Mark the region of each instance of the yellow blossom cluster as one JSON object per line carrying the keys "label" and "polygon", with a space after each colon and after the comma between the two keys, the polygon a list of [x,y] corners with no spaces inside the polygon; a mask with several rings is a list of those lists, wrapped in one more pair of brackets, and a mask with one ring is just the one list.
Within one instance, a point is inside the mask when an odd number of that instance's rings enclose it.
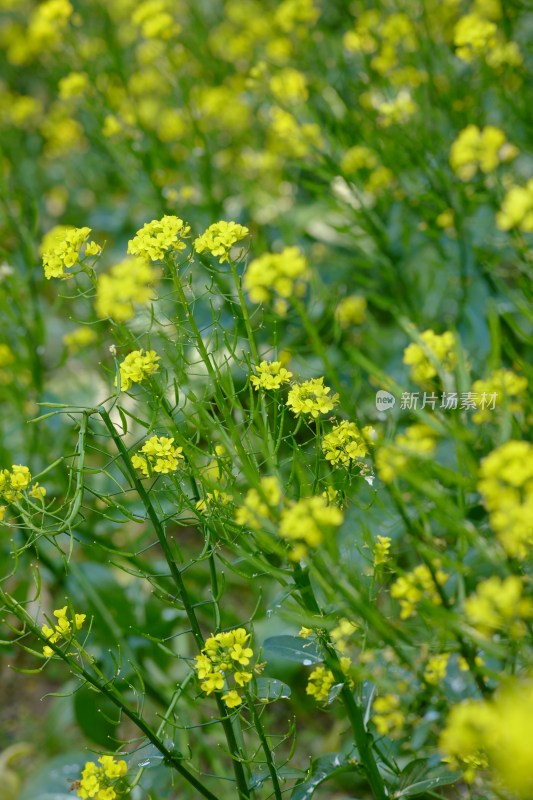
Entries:
{"label": "yellow blossom cluster", "polygon": [[83,325],[64,335],[63,338],[63,342],[70,354],[75,354],[85,347],[92,345],[97,341],[98,337],[96,331],[91,326]]}
{"label": "yellow blossom cluster", "polygon": [[321,414],[327,413],[337,406],[339,395],[337,394],[330,395],[331,388],[324,385],[324,377],[319,377],[294,385],[289,392],[286,404],[297,417],[301,414],[308,415],[316,419]]}
{"label": "yellow blossom cluster", "polygon": [[198,500],[196,503],[196,509],[202,512],[206,512],[210,507],[219,505],[226,506],[233,502],[233,496],[227,492],[215,488],[212,492],[206,492],[204,499]]}
{"label": "yellow blossom cluster", "polygon": [[496,216],[496,223],[499,229],[506,231],[515,228],[527,233],[533,231],[533,179],[530,179],[525,186],[513,185],[509,187],[502,203],[501,209]]}
{"label": "yellow blossom cluster", "polygon": [[491,418],[491,411],[486,406],[485,401],[492,395],[496,394],[496,403],[498,407],[503,406],[510,414],[522,411],[522,405],[518,399],[524,395],[528,387],[528,382],[526,378],[506,369],[499,369],[492,373],[487,379],[475,381],[472,386],[472,392],[480,396],[480,407],[472,416],[473,421],[479,424],[486,422]]}
{"label": "yellow blossom cluster", "polygon": [[[23,465],[12,465],[10,470],[6,469],[0,470],[0,496],[9,503],[17,501],[22,497],[22,493],[27,490],[31,482],[31,474],[29,468]],[[43,498],[46,494],[46,489],[42,487],[36,482],[32,486],[28,493],[31,498],[38,499]]]}
{"label": "yellow blossom cluster", "polygon": [[[68,607],[64,606],[63,608],[55,610],[52,614],[57,618],[57,622],[53,628],[44,623],[42,627],[42,632],[48,641],[52,644],[57,644],[61,639],[65,639],[81,629],[86,618],[86,614],[77,614],[76,612],[70,620],[67,615]],[[43,648],[43,653],[47,658],[54,655],[54,650],[46,644]]]}
{"label": "yellow blossom cluster", "polygon": [[449,653],[442,654],[437,654],[429,657],[424,670],[424,680],[431,685],[438,685],[443,682],[446,676],[447,669],[449,658]]}
{"label": "yellow blossom cluster", "polygon": [[429,329],[420,334],[421,343],[411,343],[404,351],[403,363],[411,367],[411,377],[417,383],[423,384],[437,375],[438,369],[442,369],[447,372],[452,372],[457,363],[457,356],[455,350],[455,338],[453,332],[447,331],[440,335]]}
{"label": "yellow blossom cluster", "polygon": [[374,556],[374,567],[387,563],[390,558],[391,538],[389,537],[378,535],[375,542],[373,554]]}
{"label": "yellow blossom cluster", "polygon": [[157,280],[158,272],[141,257],[127,259],[111,267],[109,271],[99,276],[97,281],[96,312],[100,318],[110,318],[117,322],[124,322],[134,317],[134,306],[147,304],[153,295],[152,285]]}
{"label": "yellow blossom cluster", "polygon": [[206,251],[219,258],[220,264],[228,260],[232,248],[238,242],[245,238],[249,233],[249,228],[234,222],[220,221],[209,226],[205,232],[195,239],[194,244],[194,248],[197,253],[202,253]]}
{"label": "yellow blossom cluster", "polygon": [[373,713],[371,719],[377,730],[380,735],[395,738],[401,734],[405,721],[405,717],[404,713],[401,709],[401,703],[400,698],[396,695],[388,693],[377,697],[373,703]]}
{"label": "yellow blossom cluster", "polygon": [[370,63],[371,67],[381,75],[390,75],[391,81],[398,70],[399,61],[402,52],[410,52],[418,49],[418,39],[415,26],[407,14],[401,12],[384,15],[382,10],[368,9],[358,14],[355,28],[344,35],[343,43],[348,53],[359,53],[371,56]]}
{"label": "yellow blossom cluster", "polygon": [[369,451],[369,445],[375,433],[374,429],[370,426],[359,429],[356,423],[343,420],[322,438],[321,446],[327,460],[334,466],[341,465],[347,468],[359,458],[366,456]]}
{"label": "yellow blossom cluster", "polygon": [[237,524],[246,526],[254,530],[259,530],[264,524],[265,520],[273,519],[273,511],[277,510],[282,498],[281,488],[277,479],[272,476],[261,477],[258,489],[254,488],[249,489],[240,508],[237,510],[235,519]]}
{"label": "yellow blossom cluster", "polygon": [[77,791],[78,796],[84,800],[114,800],[119,796],[115,788],[117,781],[125,776],[127,772],[127,763],[123,760],[117,760],[111,756],[103,755],[98,760],[99,767],[95,762],[86,762]]}
{"label": "yellow blossom cluster", "polygon": [[498,786],[506,791],[506,796],[528,800],[533,796],[533,774],[531,767],[533,760],[533,746],[530,732],[533,713],[533,681],[529,678],[511,678],[501,686],[493,698],[486,700],[467,700],[452,708],[440,737],[439,747],[452,767],[461,769],[467,782],[472,783],[478,770],[489,767]]}
{"label": "yellow blossom cluster", "polygon": [[144,0],[136,6],[132,16],[132,22],[139,27],[143,36],[148,39],[156,39],[167,40],[179,34],[183,28],[175,21],[172,15],[172,0]]}
{"label": "yellow blossom cluster", "polygon": [[[80,250],[89,237],[91,231],[90,227],[74,228],[62,228],[56,230],[57,234],[52,239],[48,238],[46,249],[43,250],[43,264],[46,279],[57,278],[67,279],[73,276],[69,273],[65,273],[65,269],[71,268],[80,261]],[[92,241],[86,245],[85,255],[98,255],[101,251],[101,247]]]}
{"label": "yellow blossom cluster", "polygon": [[283,367],[281,361],[268,362],[264,359],[258,367],[254,367],[257,375],[250,375],[250,381],[256,392],[261,388],[267,390],[274,390],[278,389],[284,384],[289,383],[294,374]]}
{"label": "yellow blossom cluster", "polygon": [[147,478],[155,473],[162,474],[167,474],[177,470],[179,461],[184,459],[182,452],[183,448],[174,446],[174,438],[164,437],[159,437],[155,435],[145,442],[139,453],[133,455],[131,460],[132,464],[136,469],[140,469]]}
{"label": "yellow blossom cluster", "polygon": [[[250,663],[254,656],[253,650],[249,645],[250,634],[243,628],[237,628],[226,632],[222,632],[208,638],[205,642],[205,646],[195,660],[195,667],[200,683],[201,689],[208,695],[226,689],[222,699],[230,709],[242,705],[242,698],[238,691],[245,687],[252,680],[254,672],[259,672],[262,666],[249,667]],[[229,682],[230,675],[233,679],[234,687],[230,689]]]}
{"label": "yellow blossom cluster", "polygon": [[422,602],[430,603],[434,605],[441,605],[442,601],[437,587],[445,584],[448,578],[447,574],[437,567],[434,571],[434,578],[428,565],[420,564],[411,571],[402,576],[398,577],[391,587],[391,597],[399,600],[400,606],[400,619],[407,619],[415,615],[418,604]]}
{"label": "yellow blossom cluster", "polygon": [[530,599],[523,596],[524,586],[522,579],[517,576],[511,576],[501,579],[497,576],[492,576],[478,585],[475,593],[465,599],[464,608],[468,622],[482,634],[488,636],[500,631],[507,631],[512,638],[520,638],[527,633],[527,621],[533,617],[533,603]]}
{"label": "yellow blossom cluster", "polygon": [[[332,671],[322,665],[314,669],[309,676],[306,691],[307,694],[315,698],[316,702],[325,702],[328,700],[330,691],[335,683],[335,678]],[[352,663],[350,658],[342,656],[340,660],[341,669],[345,676],[349,677],[349,671]],[[348,678],[350,685],[352,680]]]}
{"label": "yellow blossom cluster", "polygon": [[375,461],[376,469],[381,480],[386,483],[392,482],[396,477],[406,471],[412,457],[424,458],[432,455],[436,446],[435,431],[425,424],[415,424],[410,426],[402,433],[396,436],[393,444],[383,445],[377,452]]}
{"label": "yellow blossom cluster", "polygon": [[336,649],[339,653],[343,653],[347,650],[349,641],[353,636],[355,632],[359,628],[358,624],[346,618],[342,618],[334,628],[330,632],[330,638]]}
{"label": "yellow blossom cluster", "polygon": [[145,224],[142,228],[138,230],[134,238],[128,242],[128,254],[138,256],[148,261],[155,261],[163,259],[167,253],[172,253],[184,250],[187,244],[181,240],[189,235],[190,226],[177,216],[165,215],[159,220],[153,220]]}
{"label": "yellow blossom cluster", "polygon": [[[151,350],[145,352],[141,349],[129,353],[119,365],[120,371],[120,383],[122,391],[126,391],[135,383],[141,383],[145,378],[150,376],[158,371],[160,358],[155,351]],[[115,386],[117,381],[115,378]]]}
{"label": "yellow blossom cluster", "polygon": [[266,253],[250,262],[244,274],[243,281],[243,286],[253,303],[266,303],[273,299],[277,300],[276,309],[279,313],[284,313],[287,308],[287,299],[294,295],[303,296],[306,290],[306,282],[309,276],[309,268],[306,258],[297,247],[288,247],[279,253]]}
{"label": "yellow blossom cluster", "polygon": [[482,495],[486,507],[489,512],[490,524],[508,555],[523,560],[529,556],[533,543],[533,445],[524,441],[509,441],[489,454],[481,463],[478,489]]}
{"label": "yellow blossom cluster", "polygon": [[496,69],[506,66],[519,67],[523,60],[518,45],[514,42],[505,42],[499,32],[498,27],[493,21],[485,18],[479,13],[474,12],[461,17],[455,26],[454,33],[454,41],[457,57],[466,62],[470,62],[479,57],[484,58],[489,66]]}
{"label": "yellow blossom cluster", "polygon": [[472,179],[479,170],[486,174],[494,171],[501,163],[506,162],[517,156],[518,152],[517,148],[507,142],[505,134],[502,130],[494,126],[490,125],[480,130],[477,125],[471,124],[461,131],[451,147],[449,160],[452,168],[461,180],[468,181]]}
{"label": "yellow blossom cluster", "polygon": [[350,295],[340,301],[335,310],[335,317],[341,328],[346,329],[353,325],[360,325],[365,321],[367,304],[366,298],[361,295]]}
{"label": "yellow blossom cluster", "polygon": [[342,524],[343,516],[341,510],[334,506],[329,506],[323,496],[313,496],[292,502],[282,510],[279,529],[279,534],[281,538],[293,543],[290,553],[291,560],[297,561],[306,557],[309,548],[317,548],[323,543],[324,537]]}

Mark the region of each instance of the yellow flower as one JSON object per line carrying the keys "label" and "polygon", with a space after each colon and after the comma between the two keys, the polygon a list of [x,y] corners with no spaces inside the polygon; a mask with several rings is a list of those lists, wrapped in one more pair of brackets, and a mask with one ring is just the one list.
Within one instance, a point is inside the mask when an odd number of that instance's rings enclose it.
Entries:
{"label": "yellow flower", "polygon": [[445,583],[448,577],[444,572],[437,568],[435,572],[436,585],[428,565],[423,564],[418,566],[403,576],[398,577],[391,587],[391,597],[400,600],[400,619],[407,619],[415,614],[417,605],[424,601],[436,605],[441,605],[442,601],[437,588]]}
{"label": "yellow flower", "polygon": [[180,460],[184,460],[182,453],[183,448],[173,446],[174,438],[162,437],[155,435],[146,441],[140,451],[143,455],[135,454],[131,460],[134,467],[141,470],[146,477],[150,477],[153,473],[166,474],[176,471]]}
{"label": "yellow flower", "polygon": [[514,639],[524,636],[527,631],[526,620],[533,618],[533,602],[528,598],[523,597],[524,586],[522,580],[517,576],[509,576],[503,580],[496,576],[492,576],[478,585],[476,592],[468,597],[463,604],[468,622],[484,635],[490,635],[498,631],[507,630]]}
{"label": "yellow flower", "polygon": [[134,317],[134,305],[148,303],[153,294],[152,285],[158,277],[158,272],[142,258],[126,259],[110,268],[108,273],[103,274],[98,277],[96,299],[96,313],[101,318],[111,318],[117,322],[124,322]]}
{"label": "yellow flower", "polygon": [[242,700],[237,691],[231,690],[222,696],[222,699],[229,708],[233,708],[237,707],[242,704]]}
{"label": "yellow flower", "polygon": [[424,678],[427,683],[433,685],[437,685],[443,682],[446,676],[447,667],[449,659],[449,654],[437,654],[429,658],[424,671]]}
{"label": "yellow flower", "polygon": [[481,130],[477,126],[472,124],[462,130],[452,145],[450,152],[450,163],[455,173],[463,180],[467,181],[472,179],[479,169],[486,174],[495,170],[501,162],[510,160],[518,154],[517,149],[506,142],[506,137],[504,132],[493,126],[488,126]]}
{"label": "yellow flower", "polygon": [[352,325],[360,325],[365,321],[367,304],[366,297],[358,295],[351,295],[340,301],[335,310],[335,319],[344,330]]}
{"label": "yellow flower", "polygon": [[343,514],[337,507],[328,505],[327,500],[320,496],[314,496],[293,502],[283,509],[280,520],[279,533],[280,537],[294,543],[290,556],[295,561],[305,556],[308,547],[317,548],[322,544],[325,535],[341,525],[343,521]]}
{"label": "yellow flower", "polygon": [[386,694],[376,697],[373,703],[373,708],[372,721],[380,735],[395,738],[401,734],[405,721],[405,716],[401,709],[400,698],[392,694]]}
{"label": "yellow flower", "polygon": [[282,384],[289,383],[291,378],[293,377],[293,373],[284,368],[281,361],[276,361],[272,362],[262,361],[259,366],[255,368],[257,375],[250,376],[250,381],[256,392],[261,388],[268,390],[279,389]]}
{"label": "yellow flower", "polygon": [[202,253],[207,250],[214,256],[219,257],[219,263],[229,260],[229,256],[232,248],[237,242],[245,238],[249,233],[249,229],[242,225],[232,222],[220,221],[213,224],[201,235],[194,240],[194,248],[198,253]]}
{"label": "yellow flower", "polygon": [[89,227],[76,228],[72,227],[63,230],[59,236],[54,240],[50,247],[44,250],[43,255],[43,264],[45,276],[48,280],[54,277],[65,279],[72,277],[71,274],[65,273],[65,269],[69,269],[79,262],[81,248],[88,238],[91,231]]}
{"label": "yellow flower", "polygon": [[250,262],[244,274],[243,286],[253,303],[265,303],[277,297],[281,298],[284,302],[293,295],[302,296],[306,290],[306,282],[309,276],[309,270],[307,260],[297,247],[287,247],[280,253],[267,253]]}
{"label": "yellow flower", "polygon": [[251,488],[247,493],[241,507],[237,510],[235,518],[238,525],[243,525],[247,526],[253,530],[259,530],[263,525],[265,520],[272,518],[272,510],[276,508],[279,504],[282,496],[280,486],[278,480],[274,477],[269,476],[260,478],[259,489]]}
{"label": "yellow flower", "polygon": [[315,419],[322,413],[328,413],[337,405],[339,396],[338,394],[328,396],[331,390],[329,386],[324,386],[324,377],[319,377],[304,382],[300,384],[295,384],[290,390],[286,404],[296,416],[301,414],[310,415]]}
{"label": "yellow flower", "polygon": [[[332,431],[325,435],[322,440],[321,446],[327,460],[334,466],[341,465],[347,468],[356,460],[367,455],[369,451],[368,446],[368,440],[363,433],[354,422],[349,422],[344,420],[332,429]],[[373,429],[367,429],[367,434]]]}
{"label": "yellow flower", "polygon": [[[527,378],[518,375],[510,370],[501,369],[495,371],[485,380],[475,381],[472,386],[472,392],[480,396],[480,407],[472,417],[473,421],[479,424],[489,421],[494,410],[501,405],[512,414],[522,410],[522,404],[517,400],[527,391],[528,383]],[[491,397],[494,397],[494,404],[491,408]]]}
{"label": "yellow flower", "polygon": [[530,554],[533,543],[533,445],[524,441],[509,441],[489,454],[481,463],[478,487],[488,511],[491,526],[508,555],[523,560]]}
{"label": "yellow flower", "polygon": [[411,367],[411,378],[418,383],[424,383],[437,375],[437,367],[441,367],[444,371],[451,372],[455,368],[457,361],[455,350],[455,338],[453,333],[448,331],[440,335],[436,334],[430,329],[423,332],[420,336],[423,344],[411,343],[404,351],[403,363]]}
{"label": "yellow flower", "polygon": [[374,566],[376,567],[387,562],[390,558],[391,538],[378,535],[374,548]]}
{"label": "yellow flower", "polygon": [[533,231],[533,179],[530,179],[524,187],[516,185],[511,186],[508,190],[504,198],[501,209],[496,216],[496,222],[499,229],[506,231],[511,229],[517,227],[524,232],[529,232]]}
{"label": "yellow flower", "polygon": [[98,338],[96,331],[91,326],[85,325],[77,328],[63,336],[63,342],[71,354],[79,353],[79,350],[96,342]]}
{"label": "yellow flower", "polygon": [[187,245],[181,240],[189,235],[190,226],[186,225],[183,220],[175,216],[165,215],[159,220],[153,220],[147,223],[137,232],[135,237],[128,242],[127,254],[139,256],[149,261],[154,261],[163,259],[166,253],[178,252],[184,250]]}
{"label": "yellow flower", "polygon": [[[158,371],[160,358],[155,351],[151,350],[144,353],[142,349],[128,354],[120,365],[120,375],[121,391],[127,391],[133,383],[140,383],[147,377],[152,375]],[[115,378],[115,386],[117,382]]]}

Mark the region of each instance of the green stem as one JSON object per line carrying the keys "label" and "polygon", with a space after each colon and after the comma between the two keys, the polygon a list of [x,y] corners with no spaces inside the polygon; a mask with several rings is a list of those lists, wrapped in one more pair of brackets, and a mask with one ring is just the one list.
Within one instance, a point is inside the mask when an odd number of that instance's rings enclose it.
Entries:
{"label": "green stem", "polygon": [[[133,466],[127,449],[116,431],[108,413],[101,407],[99,413],[111,436],[121,456],[134,487],[138,494],[152,523],[178,592],[189,621],[199,651],[204,647],[204,639],[193,606],[191,602],[180,571],[174,559],[162,525],[147,493]],[[217,696],[216,700],[221,716],[221,720],[231,754],[240,800],[249,800],[250,796],[241,758],[232,725],[221,697]]]}
{"label": "green stem", "polygon": [[270,746],[262,724],[260,716],[255,705],[254,700],[247,690],[245,694],[249,708],[251,712],[255,728],[259,737],[261,744],[267,763],[273,786],[274,794],[277,800],[282,800],[282,793],[275,764]]}

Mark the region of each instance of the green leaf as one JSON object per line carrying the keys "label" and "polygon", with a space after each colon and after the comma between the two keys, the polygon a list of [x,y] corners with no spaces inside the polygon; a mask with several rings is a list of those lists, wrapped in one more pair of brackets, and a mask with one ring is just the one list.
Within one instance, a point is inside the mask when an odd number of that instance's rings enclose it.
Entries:
{"label": "green leaf", "polygon": [[326,781],[347,772],[358,771],[361,766],[356,762],[355,752],[353,750],[348,754],[336,753],[325,755],[313,760],[309,776],[295,787],[291,795],[291,800],[309,800],[320,785]]}
{"label": "green leaf", "polygon": [[78,780],[87,761],[94,760],[88,752],[72,751],[55,757],[46,762],[38,771],[34,773],[24,787],[16,800],[73,800],[73,795],[70,791],[70,786],[73,781]]}
{"label": "green leaf", "polygon": [[264,643],[263,648],[267,657],[296,662],[306,666],[320,663],[324,660],[320,655],[314,643],[308,642],[304,639],[298,637],[287,635],[269,637]]}
{"label": "green leaf", "polygon": [[394,795],[395,798],[413,797],[423,794],[428,791],[437,787],[451,785],[461,778],[461,772],[450,772],[446,767],[442,766],[432,767],[429,759],[415,759],[404,768],[399,779],[398,790]]}
{"label": "green leaf", "polygon": [[[102,694],[91,690],[88,686],[84,686],[75,693],[73,697],[74,714],[78,725],[89,740],[107,749],[114,749],[116,745],[116,732],[118,725],[118,712],[116,706]],[[115,719],[117,724],[112,724]]]}
{"label": "green leaf", "polygon": [[291,690],[289,686],[283,682],[279,680],[267,677],[260,677],[256,679],[255,684],[256,688],[255,695],[258,699],[264,699],[273,700],[289,698],[291,695]]}

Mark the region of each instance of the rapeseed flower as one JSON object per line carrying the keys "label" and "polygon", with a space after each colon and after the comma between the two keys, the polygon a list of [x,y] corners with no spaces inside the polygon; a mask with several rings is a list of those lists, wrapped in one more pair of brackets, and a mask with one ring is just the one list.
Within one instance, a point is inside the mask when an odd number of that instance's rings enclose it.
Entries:
{"label": "rapeseed flower", "polygon": [[250,375],[250,381],[254,389],[257,391],[261,388],[267,390],[274,390],[278,389],[284,384],[289,383],[291,378],[293,377],[293,373],[284,368],[281,361],[268,362],[264,359],[256,369],[257,375]]}
{"label": "rapeseed flower", "polygon": [[231,250],[235,244],[245,238],[249,233],[249,228],[234,222],[220,221],[209,226],[205,232],[195,239],[194,244],[194,248],[199,254],[208,251],[212,255],[218,257],[220,264],[228,260]]}
{"label": "rapeseed flower", "polygon": [[[140,383],[148,377],[156,373],[159,369],[159,364],[160,358],[155,351],[151,350],[145,352],[141,349],[129,353],[119,365],[120,371],[120,382],[122,391],[127,391],[133,383]],[[115,386],[117,382],[115,378]]]}
{"label": "rapeseed flower", "polygon": [[302,414],[311,416],[316,419],[321,414],[330,412],[338,403],[339,396],[337,393],[330,396],[330,387],[324,385],[324,377],[319,377],[294,385],[289,392],[286,404],[296,416]]}
{"label": "rapeseed flower", "polygon": [[134,238],[128,242],[128,254],[138,256],[148,261],[155,261],[163,259],[167,253],[180,252],[186,248],[186,243],[182,240],[188,236],[190,228],[183,220],[175,216],[165,215],[159,220],[153,220],[145,224],[142,228],[138,230]]}
{"label": "rapeseed flower", "polygon": [[184,460],[182,453],[183,448],[174,446],[174,438],[164,437],[159,437],[156,435],[147,440],[139,452],[132,456],[131,462],[134,467],[141,470],[143,474],[147,477],[151,476],[155,473],[160,474],[168,474],[176,471],[178,467],[179,461]]}

